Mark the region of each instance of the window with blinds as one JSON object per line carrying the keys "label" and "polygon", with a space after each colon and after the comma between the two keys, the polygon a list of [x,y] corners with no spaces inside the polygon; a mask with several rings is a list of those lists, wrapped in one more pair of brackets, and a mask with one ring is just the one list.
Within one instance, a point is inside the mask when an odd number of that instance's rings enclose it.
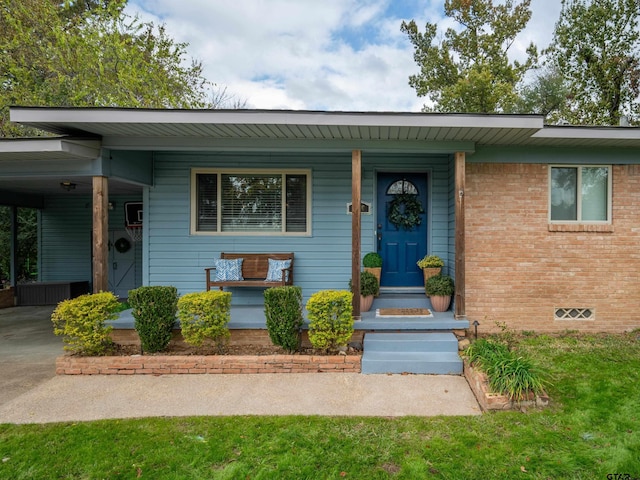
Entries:
{"label": "window with blinds", "polygon": [[550,166],[549,212],[551,222],[579,222],[586,223],[611,222],[611,200],[612,182],[610,166]]}
{"label": "window with blinds", "polygon": [[192,216],[195,233],[208,232],[243,234],[307,234],[309,229],[310,200],[308,192],[310,172],[233,171],[197,170],[192,172],[192,183],[195,188],[195,195]]}

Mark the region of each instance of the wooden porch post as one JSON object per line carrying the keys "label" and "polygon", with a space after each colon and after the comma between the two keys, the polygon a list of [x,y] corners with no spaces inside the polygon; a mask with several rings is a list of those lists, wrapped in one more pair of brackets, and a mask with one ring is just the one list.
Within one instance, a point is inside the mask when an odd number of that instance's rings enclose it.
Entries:
{"label": "wooden porch post", "polygon": [[455,190],[456,194],[455,213],[455,310],[454,314],[455,318],[463,318],[466,316],[465,307],[465,252],[466,248],[465,243],[465,204],[464,200],[466,180],[465,179],[465,167],[466,157],[464,152],[455,152]]}
{"label": "wooden porch post", "polygon": [[108,181],[107,177],[99,176],[93,177],[93,292],[98,293],[104,291],[108,291],[108,186]]}
{"label": "wooden porch post", "polygon": [[361,320],[360,289],[360,267],[361,245],[361,150],[353,150],[352,153],[352,276],[352,289],[354,293],[352,303],[353,311],[352,313],[355,320]]}

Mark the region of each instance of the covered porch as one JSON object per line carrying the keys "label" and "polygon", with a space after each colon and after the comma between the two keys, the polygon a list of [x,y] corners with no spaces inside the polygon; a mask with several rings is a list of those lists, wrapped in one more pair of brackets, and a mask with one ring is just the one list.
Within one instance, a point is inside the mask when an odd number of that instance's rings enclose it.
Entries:
{"label": "covered porch", "polygon": [[[444,312],[434,312],[427,297],[421,292],[414,293],[381,293],[379,297],[375,298],[372,308],[366,312],[361,312],[361,320],[354,323],[354,330],[363,332],[370,331],[442,331],[463,330],[469,327],[469,321],[455,318],[455,313],[451,310]],[[231,309],[231,320],[228,327],[232,330],[266,330],[266,321],[263,305],[233,305]],[[431,316],[381,316],[376,314],[379,309],[392,309],[394,308],[402,309],[413,308],[427,308],[431,311]],[[134,328],[134,320],[129,309],[120,314],[119,318],[111,323],[115,329],[129,330]],[[304,329],[308,328],[308,320],[305,309],[303,313],[305,321]]]}
{"label": "covered porch", "polygon": [[[421,174],[428,195],[423,201],[427,231],[421,244],[405,263],[414,267],[416,259],[429,252],[446,257],[446,272],[455,278],[455,295],[451,314],[456,319],[465,319],[465,164],[478,143],[505,143],[527,137],[541,128],[541,119],[514,116],[439,115],[345,112],[192,111],[99,109],[29,108],[12,107],[11,120],[64,136],[54,139],[61,160],[46,162],[55,189],[60,190],[60,173],[78,186],[70,194],[86,189],[83,207],[92,213],[83,242],[91,241],[89,257],[93,291],[109,290],[110,269],[109,202],[120,183],[133,188],[144,205],[140,284],[147,285],[174,284],[182,294],[203,289],[203,271],[221,251],[296,251],[296,279],[307,298],[315,291],[330,288],[345,288],[350,276],[357,292],[363,253],[380,250],[378,227],[386,211],[380,179],[387,174]],[[237,174],[232,165],[250,175],[269,166],[269,176],[303,168],[307,184],[304,230],[271,235],[262,232],[206,231],[193,226],[199,200],[193,197],[196,176]],[[9,194],[42,195],[42,187],[24,166],[14,162],[12,171],[3,171],[1,190]],[[38,156],[30,162],[42,162],[52,155],[33,141],[10,144],[1,157],[14,160],[17,154]],[[238,288],[232,321],[240,318],[240,311],[261,303],[261,293]],[[360,311],[359,296],[354,297],[353,312],[358,324],[387,325],[389,320],[375,317],[376,305],[370,313]],[[80,136],[93,147],[79,159],[69,158],[68,135]],[[367,204],[371,215],[363,218],[362,206]],[[26,182],[16,191],[16,179]],[[88,182],[75,182],[74,175]]]}
{"label": "covered porch", "polygon": [[[354,332],[349,343],[350,351],[362,352],[361,372],[366,374],[385,373],[444,374],[462,374],[462,362],[458,354],[458,339],[465,337],[469,321],[455,318],[454,311],[434,312],[428,299],[422,292],[412,293],[382,293],[374,301],[372,308],[361,315],[361,320],[354,322]],[[231,319],[228,325],[231,333],[230,345],[269,346],[271,342],[267,329],[263,305],[239,305],[231,307]],[[121,313],[120,318],[112,322],[113,327],[112,338],[118,343],[126,345],[139,345],[130,309]],[[421,310],[421,316],[389,315],[383,314],[397,308],[401,312],[410,309]],[[301,338],[302,346],[310,347],[306,333],[309,323],[306,311],[303,311],[304,323]],[[181,341],[179,333],[175,330],[173,339]]]}

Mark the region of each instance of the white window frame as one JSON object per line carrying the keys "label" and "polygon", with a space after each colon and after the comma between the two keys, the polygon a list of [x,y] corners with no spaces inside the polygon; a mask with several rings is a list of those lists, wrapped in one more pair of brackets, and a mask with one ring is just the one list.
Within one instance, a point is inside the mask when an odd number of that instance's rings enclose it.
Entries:
{"label": "white window frame", "polygon": [[[612,224],[612,165],[570,164],[555,164],[548,167],[548,221],[552,224],[576,224],[587,225],[591,224],[608,225]],[[592,220],[586,221],[581,220],[582,214],[582,168],[607,168],[608,172],[607,177],[607,220],[599,221]],[[552,198],[552,168],[573,168],[577,169],[577,189],[576,193],[577,197],[577,220],[552,220],[551,216],[552,212]]]}
{"label": "white window frame", "polygon": [[[307,237],[312,235],[311,227],[312,223],[311,215],[312,209],[312,173],[310,169],[246,169],[240,168],[236,169],[222,168],[192,168],[190,184],[191,191],[190,200],[190,213],[191,219],[190,231],[191,235],[217,236],[280,236]],[[221,231],[222,227],[221,209],[222,201],[222,178],[224,174],[231,175],[281,175],[283,179],[282,212],[282,231],[278,232],[268,231],[248,231],[225,232]],[[306,232],[286,232],[286,196],[283,191],[286,186],[286,175],[305,175],[307,179],[306,200]],[[198,200],[197,195],[197,178],[198,174],[217,174],[217,231],[197,231]]]}

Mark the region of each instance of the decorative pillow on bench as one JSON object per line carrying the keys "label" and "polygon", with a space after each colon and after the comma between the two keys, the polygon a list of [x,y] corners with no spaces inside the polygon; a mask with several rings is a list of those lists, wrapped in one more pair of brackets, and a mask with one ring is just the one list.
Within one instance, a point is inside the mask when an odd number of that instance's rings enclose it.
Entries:
{"label": "decorative pillow on bench", "polygon": [[[282,280],[282,270],[291,267],[291,259],[283,260],[278,260],[270,258],[269,257],[268,262],[269,266],[267,276],[265,280],[273,282]],[[289,281],[289,271],[285,271],[285,281]]]}
{"label": "decorative pillow on bench", "polygon": [[215,281],[240,281],[244,280],[242,273],[242,268],[243,258],[238,258],[236,259],[215,259],[216,273]]}

